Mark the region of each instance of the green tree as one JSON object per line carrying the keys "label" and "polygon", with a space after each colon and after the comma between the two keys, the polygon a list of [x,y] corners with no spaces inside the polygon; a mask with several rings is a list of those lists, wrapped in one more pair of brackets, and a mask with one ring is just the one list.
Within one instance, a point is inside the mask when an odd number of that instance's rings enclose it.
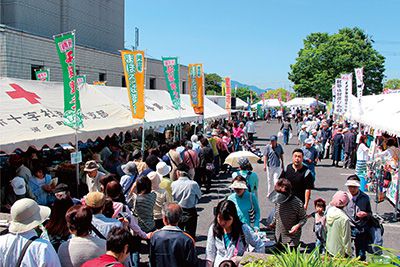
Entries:
{"label": "green tree", "polygon": [[214,73],[209,73],[211,74],[205,74],[205,88],[206,94],[214,94],[221,95],[221,85],[222,79],[218,74]]}
{"label": "green tree", "polygon": [[400,89],[400,79],[390,79],[388,80],[387,80],[384,86],[384,88],[393,89]]}
{"label": "green tree", "polygon": [[335,78],[339,78],[341,74],[348,73],[353,73],[353,94],[356,90],[355,81],[354,68],[364,67],[364,85],[365,83],[364,95],[382,92],[382,83],[385,58],[378,51],[373,48],[373,40],[359,28],[342,28],[338,33],[330,35],[327,33],[312,33],[305,38],[304,43],[304,47],[300,49],[295,63],[290,66],[291,70],[288,77],[295,84],[294,89],[298,96],[309,96],[313,97],[318,96],[323,100],[331,100],[331,89],[334,82]]}
{"label": "green tree", "polygon": [[[265,99],[269,99],[273,98],[274,99],[278,99],[280,93],[281,94],[282,100],[282,101],[286,102],[287,100],[287,95],[288,91],[283,88],[278,88],[274,90],[269,90],[269,91],[265,93]],[[290,93],[290,99],[293,99],[295,97],[295,93],[288,92]]]}
{"label": "green tree", "polygon": [[[247,98],[248,98],[253,100],[251,104],[255,103],[260,100],[260,97],[253,91],[252,91],[247,87],[238,87],[235,95],[235,90],[233,87],[232,92],[232,96],[235,96],[241,99],[246,102],[247,102]],[[250,91],[252,96],[251,98],[250,96]]]}

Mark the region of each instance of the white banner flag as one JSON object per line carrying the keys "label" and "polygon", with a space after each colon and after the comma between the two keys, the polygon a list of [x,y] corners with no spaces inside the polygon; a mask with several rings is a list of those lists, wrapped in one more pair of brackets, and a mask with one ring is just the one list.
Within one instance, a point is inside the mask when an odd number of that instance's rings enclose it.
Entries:
{"label": "white banner flag", "polygon": [[342,74],[341,79],[342,79],[343,93],[342,98],[343,96],[343,113],[345,113],[349,111],[350,109],[350,97],[352,93],[352,73],[348,74]]}
{"label": "white banner flag", "polygon": [[363,68],[356,68],[355,71],[356,76],[357,92],[357,98],[360,99],[362,97],[363,93],[364,86],[363,77]]}
{"label": "white banner flag", "polygon": [[343,98],[344,93],[343,88],[344,90],[342,79],[335,79],[335,96],[334,109],[335,113],[340,115],[344,113],[343,110]]}

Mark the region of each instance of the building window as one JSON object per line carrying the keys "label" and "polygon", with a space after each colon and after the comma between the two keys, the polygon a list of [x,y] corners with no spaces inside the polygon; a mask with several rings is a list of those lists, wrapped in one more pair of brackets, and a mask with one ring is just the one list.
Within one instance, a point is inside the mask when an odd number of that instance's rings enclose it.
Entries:
{"label": "building window", "polygon": [[182,94],[185,94],[186,90],[186,81],[182,81]]}
{"label": "building window", "polygon": [[31,80],[36,80],[35,70],[42,69],[45,67],[42,65],[31,65]]}
{"label": "building window", "polygon": [[104,73],[99,73],[99,81],[106,81],[106,74]]}
{"label": "building window", "polygon": [[124,74],[121,78],[121,85],[122,87],[126,87],[126,82]]}
{"label": "building window", "polygon": [[156,89],[156,78],[150,78],[149,83],[149,89]]}

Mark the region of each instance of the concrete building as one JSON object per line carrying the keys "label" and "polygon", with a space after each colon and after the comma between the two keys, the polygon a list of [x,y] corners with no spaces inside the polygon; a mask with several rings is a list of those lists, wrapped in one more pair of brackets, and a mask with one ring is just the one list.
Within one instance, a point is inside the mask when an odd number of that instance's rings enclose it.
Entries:
{"label": "concrete building", "polygon": [[[119,50],[124,49],[124,0],[88,0],[84,1],[78,0],[0,0],[0,77],[11,77],[25,79],[35,79],[34,70],[42,68],[50,68],[50,81],[62,81],[62,74],[54,42],[52,36],[56,34],[76,29],[76,64],[78,74],[86,74],[88,83],[95,81],[107,81],[108,86],[125,86],[125,82]],[[146,72],[146,89],[167,89],[161,61],[154,59],[148,58]],[[181,92],[187,93],[187,87],[186,83],[188,70],[186,66],[180,65]]]}

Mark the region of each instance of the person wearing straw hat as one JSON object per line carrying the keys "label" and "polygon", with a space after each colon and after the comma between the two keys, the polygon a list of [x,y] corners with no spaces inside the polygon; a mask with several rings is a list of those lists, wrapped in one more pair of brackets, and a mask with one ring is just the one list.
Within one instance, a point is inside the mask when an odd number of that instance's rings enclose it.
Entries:
{"label": "person wearing straw hat", "polygon": [[232,180],[232,184],[228,187],[234,190],[233,194],[229,195],[228,199],[235,203],[240,220],[251,227],[257,232],[260,228],[260,210],[257,198],[254,193],[249,192],[247,184],[245,178],[240,175],[238,175]]}
{"label": "person wearing straw hat", "polygon": [[170,199],[172,199],[172,191],[171,184],[172,182],[167,176],[171,171],[172,168],[164,162],[162,161],[160,161],[156,166],[156,170],[157,174],[161,177],[161,181],[159,187],[162,189],[166,190],[166,191],[168,194]]}
{"label": "person wearing straw hat", "polygon": [[17,200],[11,208],[11,220],[9,228],[9,233],[0,238],[0,266],[46,266],[57,267],[61,265],[57,254],[50,242],[44,239],[38,238],[35,228],[41,225],[50,215],[50,208],[43,206],[39,206],[33,199],[24,198],[23,199]]}
{"label": "person wearing straw hat", "polygon": [[366,253],[368,246],[370,225],[369,225],[372,215],[372,211],[369,196],[360,190],[360,178],[356,175],[352,175],[347,178],[345,185],[348,189],[350,200],[348,205],[345,210],[351,221],[353,225],[352,228],[353,235],[355,236],[355,242],[356,256],[361,258],[359,260],[366,260]]}
{"label": "person wearing straw hat", "polygon": [[350,220],[343,209],[347,206],[349,201],[348,194],[343,191],[337,191],[334,195],[331,202],[326,214],[327,235],[325,247],[328,253],[332,256],[341,256],[343,257],[352,255],[351,242],[351,233]]}
{"label": "person wearing straw hat", "polygon": [[97,161],[92,160],[85,162],[84,172],[86,172],[86,179],[85,181],[88,187],[88,191],[91,192],[100,192],[100,182],[99,182],[101,177],[105,176],[105,174],[99,171],[98,170],[98,166],[96,162]]}

